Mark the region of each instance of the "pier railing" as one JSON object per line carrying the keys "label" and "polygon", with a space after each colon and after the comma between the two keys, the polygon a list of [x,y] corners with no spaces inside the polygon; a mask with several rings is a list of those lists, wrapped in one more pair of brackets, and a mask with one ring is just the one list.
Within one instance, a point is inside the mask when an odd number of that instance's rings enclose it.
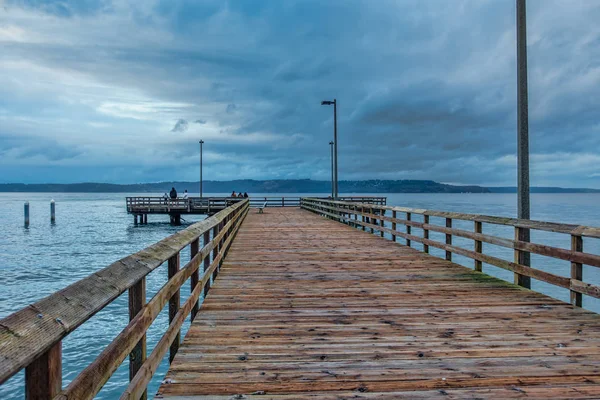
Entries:
{"label": "pier railing", "polygon": [[[262,207],[266,202],[266,207],[300,207],[301,197],[290,197],[286,196],[282,197],[274,197],[272,196],[268,197],[250,196],[250,207]],[[359,196],[349,196],[345,197],[340,197],[339,200],[341,201],[356,202],[372,204],[385,205],[387,200],[387,197]]]}
{"label": "pier railing", "polygon": [[265,197],[255,196],[250,196],[250,207],[254,208],[263,207],[266,203],[266,207],[300,207],[300,197],[277,197],[269,196]]}
{"label": "pier railing", "polygon": [[[171,361],[179,347],[181,326],[190,313],[192,321],[199,310],[199,295],[209,290],[211,279],[216,277],[222,260],[249,209],[249,200],[241,200],[211,217],[195,224],[147,248],[113,263],[107,267],[5,318],[0,321],[0,384],[25,367],[26,398],[31,399],[92,399],[128,356],[130,363],[130,384],[121,399],[146,398],[146,388],[164,355],[169,351]],[[109,345],[66,388],[62,389],[62,339],[125,292],[129,293],[129,323]],[[146,331],[168,302],[170,325],[150,354],[146,355]],[[146,275],[168,261],[168,280],[150,301],[146,303]],[[181,306],[180,288],[191,278],[191,294]],[[191,259],[180,269],[180,252],[189,244]]]}
{"label": "pier railing", "polygon": [[[302,198],[300,207],[360,229],[378,233],[382,236],[387,233],[393,241],[403,238],[408,246],[413,242],[422,243],[424,252],[428,253],[431,246],[445,251],[445,259],[451,261],[454,253],[474,260],[474,269],[481,272],[485,263],[513,272],[515,276],[515,283],[528,287],[532,278],[569,290],[571,303],[575,306],[582,307],[582,294],[600,299],[600,286],[583,282],[583,264],[600,268],[600,255],[583,252],[583,238],[600,238],[600,228],[576,225],[481,215],[387,206],[336,201],[313,198]],[[570,278],[531,267],[527,265],[531,253],[571,262]],[[534,243],[523,240],[527,231],[543,231],[569,235],[571,245],[569,249]],[[514,250],[514,260],[510,261],[483,253],[483,242]],[[484,224],[488,225],[507,226],[514,228],[514,240],[485,234]],[[473,240],[473,250],[466,249],[453,244],[453,236]],[[453,227],[453,221],[469,221],[473,223],[473,230],[469,231]],[[429,232],[437,232],[445,235],[445,242],[430,239]],[[430,222],[432,216],[443,220],[445,225],[437,225]],[[412,228],[420,229],[423,236],[413,235]]]}
{"label": "pier railing", "polygon": [[[173,199],[154,196],[137,196],[135,197],[126,197],[126,205],[128,213],[137,214],[160,213],[192,213],[196,211],[199,213],[218,211],[235,203],[244,200],[244,198],[232,197],[191,197],[186,199],[182,198]],[[255,208],[266,206],[267,207],[299,207],[301,197],[297,196],[253,196],[249,197],[250,207]],[[341,201],[358,202],[371,204],[386,205],[387,197],[365,196],[347,196],[338,198]]]}
{"label": "pier railing", "polygon": [[201,198],[197,197],[170,199],[172,198],[165,199],[164,197],[126,197],[126,205],[128,213],[135,213],[154,212],[158,211],[165,212],[188,212],[196,208],[201,208],[211,210],[221,210],[229,206],[234,203],[244,200],[243,198],[221,197],[205,197]]}

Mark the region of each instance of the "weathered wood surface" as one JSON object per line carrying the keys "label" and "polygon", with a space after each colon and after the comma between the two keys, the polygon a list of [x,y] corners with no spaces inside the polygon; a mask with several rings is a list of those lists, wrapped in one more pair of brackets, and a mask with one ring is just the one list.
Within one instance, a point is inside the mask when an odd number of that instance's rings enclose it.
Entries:
{"label": "weathered wood surface", "polygon": [[[57,361],[43,359],[37,364],[35,360],[46,355],[48,351],[59,346],[62,339],[125,291],[135,286],[149,273],[158,267],[165,261],[178,254],[180,250],[197,239],[201,235],[221,223],[232,213],[247,209],[248,201],[242,201],[206,220],[195,224],[138,252],[113,263],[107,267],[35,303],[0,320],[0,384],[25,367],[31,366],[32,377],[44,375],[58,379],[51,369],[59,369]],[[119,343],[113,342],[102,352],[108,356],[102,359],[100,367],[106,375],[101,374],[96,370],[88,370],[88,375],[80,375],[68,385],[73,388],[78,383],[99,387],[108,379],[109,371],[113,371],[143,337],[147,328],[162,308],[158,303],[167,301],[157,294],[136,316],[121,334],[133,340]],[[174,287],[172,282],[166,285],[158,293],[177,290],[189,276],[188,275]],[[189,270],[193,271],[213,247],[209,246],[201,255],[197,254],[197,260]],[[46,388],[53,388],[57,384],[53,383]],[[140,300],[135,298],[134,304]],[[43,374],[40,369],[46,370]],[[83,397],[70,397],[80,399]]]}
{"label": "weathered wood surface", "polygon": [[[381,216],[379,218],[409,226],[415,226],[423,229],[423,237],[412,235],[371,223],[372,210],[368,213],[363,213],[357,205],[342,203],[341,207],[334,201],[326,201],[310,199],[303,199],[303,208],[345,223],[349,224],[351,219],[341,215],[340,210],[351,212],[361,212],[363,221],[358,223],[364,229],[370,228],[372,233],[377,231],[400,237],[423,244],[425,253],[429,251],[430,246],[445,250],[446,260],[450,261],[453,253],[514,272],[520,286],[529,287],[530,278],[537,279],[569,290],[573,293],[585,294],[593,297],[600,298],[600,286],[582,282],[575,278],[568,278],[533,268],[527,265],[512,262],[478,252],[477,246],[474,251],[452,245],[452,236],[458,236],[515,249],[515,259],[524,262],[529,259],[528,249],[538,254],[567,260],[576,263],[600,267],[600,256],[579,251],[562,249],[518,240],[519,234],[515,241],[477,233],[470,232],[450,227],[443,227],[429,224],[429,215],[423,214],[423,223]],[[444,243],[429,239],[429,230],[439,232],[446,233],[446,242]],[[446,225],[452,225],[452,218],[446,218]],[[522,232],[525,228],[516,227],[515,232]],[[578,234],[570,236],[581,238]],[[573,305],[582,305],[575,301]],[[526,253],[528,257],[520,257]],[[476,224],[481,222],[474,220]]]}
{"label": "weathered wood surface", "polygon": [[184,340],[159,391],[158,397],[172,399],[330,399],[523,398],[600,398],[600,316],[551,298],[299,209],[270,209],[261,215],[249,213],[222,265],[220,274]]}

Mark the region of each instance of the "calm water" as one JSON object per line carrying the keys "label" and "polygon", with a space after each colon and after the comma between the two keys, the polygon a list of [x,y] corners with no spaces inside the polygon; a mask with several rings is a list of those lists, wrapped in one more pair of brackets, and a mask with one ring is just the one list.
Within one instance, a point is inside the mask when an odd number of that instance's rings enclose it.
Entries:
{"label": "calm water", "polygon": [[[0,319],[5,316],[54,292],[129,254],[139,250],[181,229],[169,225],[167,216],[148,216],[148,225],[133,226],[133,217],[126,214],[124,202],[125,194],[98,194],[0,193],[0,225],[3,233],[0,238]],[[63,343],[63,377],[65,385],[96,357],[99,353],[128,323],[127,298],[126,293],[95,316],[66,338]],[[516,216],[516,194],[390,194],[387,204],[430,209],[504,216]],[[600,194],[532,194],[532,219],[600,226]],[[105,386],[97,398],[104,399],[117,399],[128,381],[128,366],[126,361]],[[569,276],[570,266],[568,262],[532,255],[532,263],[535,267],[564,276]],[[19,373],[0,388],[0,399],[23,399],[23,373]],[[168,315],[166,308],[148,331],[148,347],[149,353],[167,327]],[[547,233],[533,233],[532,241],[566,248],[570,247],[570,238],[566,235]],[[148,299],[166,282],[166,265],[149,274],[147,283]],[[532,288],[566,301],[569,297],[569,292],[534,280]],[[484,244],[484,251],[488,254],[511,260],[513,255],[511,250]],[[513,238],[513,228],[484,226],[484,233]],[[600,272],[593,267],[584,267],[584,281],[600,285]],[[149,393],[152,397],[167,369],[166,358],[149,388]],[[484,264],[484,272],[512,281],[512,273]],[[31,223],[28,229],[23,228],[23,201],[30,201]],[[599,240],[584,239],[584,251],[600,254]],[[49,203],[52,198],[57,202],[57,222],[52,226],[49,221]],[[584,307],[600,313],[600,302],[584,296]],[[473,240],[454,238],[454,244],[473,249]],[[469,267],[473,267],[473,260],[454,255],[454,261]],[[474,224],[455,222],[454,227],[471,230]],[[444,241],[444,235],[430,232],[430,239]],[[202,216],[190,216],[185,218],[190,223],[201,220]],[[182,262],[189,257],[189,250],[182,252]],[[182,299],[189,290],[189,282],[182,290]],[[432,254],[440,256],[444,253],[437,249],[431,249]],[[431,223],[443,224],[443,220],[431,218]],[[421,235],[420,229],[413,229],[414,234]],[[413,247],[421,249],[421,245],[413,243]]]}

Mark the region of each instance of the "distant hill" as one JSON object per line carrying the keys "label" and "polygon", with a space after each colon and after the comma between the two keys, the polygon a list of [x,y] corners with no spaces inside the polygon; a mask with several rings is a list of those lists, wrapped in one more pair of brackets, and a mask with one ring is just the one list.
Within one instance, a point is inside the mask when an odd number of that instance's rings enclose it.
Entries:
{"label": "distant hill", "polygon": [[[580,188],[572,188],[550,187],[531,187],[530,190],[531,193],[600,193],[600,189]],[[515,187],[487,187],[491,193],[517,193],[517,188]]]}
{"label": "distant hill", "polygon": [[[180,192],[186,189],[193,194],[198,192],[199,182],[160,182],[159,183],[125,184],[89,183],[65,184],[0,184],[0,192],[89,192],[98,193],[102,192],[115,193],[160,193],[169,191],[173,186]],[[367,180],[363,181],[339,181],[339,193],[489,193],[488,189],[478,186],[460,186],[444,184],[428,180]],[[255,193],[331,193],[331,182],[306,179],[298,179],[296,180],[243,180],[221,181],[204,181],[204,193],[228,193],[234,191]]]}
{"label": "distant hill", "polygon": [[[339,193],[516,193],[516,187],[491,187],[450,185],[428,180],[364,180],[360,181],[339,181]],[[107,193],[159,193],[168,192],[173,186],[180,192],[186,189],[193,194],[198,192],[199,182],[161,182],[157,183],[125,184],[91,183],[61,184],[22,184],[18,183],[0,184],[0,192],[74,192]],[[331,193],[331,182],[306,179],[274,180],[245,180],[226,181],[204,181],[204,193],[229,193],[235,190],[250,193]],[[600,193],[600,189],[565,188],[553,187],[531,187],[531,193]]]}

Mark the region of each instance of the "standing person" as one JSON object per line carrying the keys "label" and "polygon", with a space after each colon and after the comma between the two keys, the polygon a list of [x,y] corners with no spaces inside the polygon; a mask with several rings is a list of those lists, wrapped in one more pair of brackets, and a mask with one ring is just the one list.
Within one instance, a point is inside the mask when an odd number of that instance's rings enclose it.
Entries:
{"label": "standing person", "polygon": [[177,192],[175,188],[173,186],[170,192],[170,198],[173,199],[177,199]]}
{"label": "standing person", "polygon": [[231,197],[236,197],[236,193],[234,190],[230,196]]}
{"label": "standing person", "polygon": [[166,191],[163,196],[164,204],[168,204],[167,203],[169,197]]}
{"label": "standing person", "polygon": [[243,198],[244,196],[244,198],[248,198],[249,197],[247,193],[248,192],[244,192]]}
{"label": "standing person", "polygon": [[184,189],[183,199],[188,199],[188,193],[187,188],[185,191]]}
{"label": "standing person", "polygon": [[242,198],[243,196],[243,195],[240,191],[237,196],[238,198]]}

